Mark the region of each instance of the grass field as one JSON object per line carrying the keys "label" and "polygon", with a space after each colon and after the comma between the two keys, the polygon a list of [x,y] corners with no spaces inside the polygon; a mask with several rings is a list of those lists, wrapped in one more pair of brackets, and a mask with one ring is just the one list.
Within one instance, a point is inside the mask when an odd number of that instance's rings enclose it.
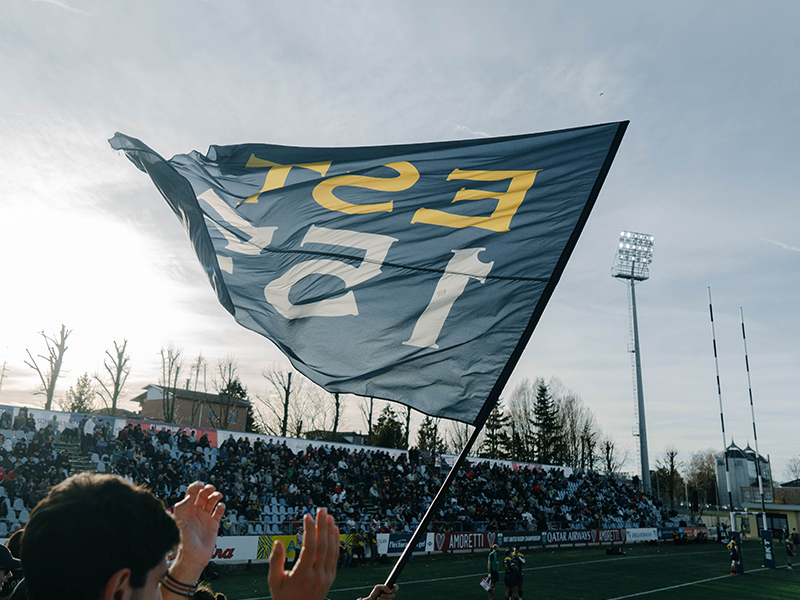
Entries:
{"label": "grass field", "polygon": [[[800,565],[793,570],[786,569],[785,554],[777,555],[779,568],[774,570],[762,569],[760,547],[757,542],[746,542],[744,548],[745,576],[730,577],[728,553],[722,544],[675,546],[669,543],[654,547],[643,545],[625,547],[625,556],[607,556],[603,547],[528,550],[525,572],[524,598],[535,600],[546,598],[563,598],[571,600],[620,600],[624,598],[699,600],[779,600],[800,598]],[[472,554],[425,556],[407,565],[400,577],[398,600],[488,598],[477,583],[485,573],[486,558],[484,551]],[[391,569],[391,565],[341,569],[329,594],[330,600],[351,600],[367,594],[373,585],[384,581]],[[224,592],[230,600],[269,599],[266,571],[226,573],[213,584],[215,591]],[[503,600],[505,592],[501,580],[495,600]]]}

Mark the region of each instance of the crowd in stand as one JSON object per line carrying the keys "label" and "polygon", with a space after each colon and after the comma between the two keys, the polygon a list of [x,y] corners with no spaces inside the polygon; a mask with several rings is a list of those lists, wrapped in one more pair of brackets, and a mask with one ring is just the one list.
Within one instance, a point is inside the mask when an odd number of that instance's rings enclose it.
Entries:
{"label": "crowd in stand", "polygon": [[[419,452],[400,453],[396,459],[382,450],[349,450],[326,445],[310,446],[296,453],[270,439],[227,438],[214,448],[204,434],[198,439],[194,432],[144,431],[140,425],[128,425],[116,435],[101,417],[85,418],[75,429],[63,431],[62,439],[80,440],[82,451],[96,463],[99,471],[114,472],[134,482],[146,485],[169,506],[179,501],[190,481],[208,481],[224,494],[227,510],[219,532],[226,536],[258,533],[291,534],[298,530],[303,514],[325,505],[345,532],[412,532],[443,482],[439,469],[423,463]],[[655,526],[667,517],[666,509],[623,482],[590,471],[566,475],[561,469],[522,468],[515,470],[499,463],[475,462],[461,470],[444,505],[435,516],[433,531],[449,531],[567,529]],[[55,425],[24,422],[14,422],[11,439],[1,438],[0,501],[1,518],[12,523],[23,518],[53,485],[66,478],[71,467],[66,452],[55,452],[54,441],[59,435]],[[13,521],[5,515],[16,507]],[[0,431],[4,422],[0,414]]]}

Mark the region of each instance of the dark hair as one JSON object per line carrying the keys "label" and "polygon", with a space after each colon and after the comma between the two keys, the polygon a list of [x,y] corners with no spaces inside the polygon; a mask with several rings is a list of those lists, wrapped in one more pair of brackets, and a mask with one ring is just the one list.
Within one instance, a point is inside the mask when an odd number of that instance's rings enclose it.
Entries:
{"label": "dark hair", "polygon": [[24,529],[20,529],[12,534],[6,543],[6,546],[14,557],[19,557],[21,553],[21,546]]}
{"label": "dark hair", "polygon": [[131,568],[130,586],[137,588],[144,586],[148,572],[162,561],[170,550],[178,546],[180,535],[177,526],[160,501],[147,490],[135,486],[118,476],[80,473],[53,487],[48,497],[41,501],[31,513],[22,542],[21,560],[28,585],[28,599],[33,600],[94,600],[99,597],[108,581],[120,569]]}
{"label": "dark hair", "polygon": [[192,596],[193,600],[227,600],[227,596],[222,593],[214,593],[211,589],[206,586],[200,586],[195,592]]}

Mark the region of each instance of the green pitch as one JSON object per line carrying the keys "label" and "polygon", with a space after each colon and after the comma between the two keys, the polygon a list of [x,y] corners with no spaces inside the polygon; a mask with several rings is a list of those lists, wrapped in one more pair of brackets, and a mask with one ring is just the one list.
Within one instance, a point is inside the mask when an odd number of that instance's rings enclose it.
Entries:
{"label": "green pitch", "polygon": [[[527,559],[524,583],[524,598],[535,600],[543,598],[568,598],[572,600],[619,600],[630,598],[659,600],[678,598],[682,600],[746,599],[751,600],[781,600],[800,597],[800,566],[787,571],[785,554],[777,554],[779,568],[775,570],[761,569],[761,549],[757,542],[746,542],[744,548],[745,576],[730,577],[728,553],[723,544],[710,543],[703,545],[676,546],[668,542],[655,547],[644,545],[624,546],[625,556],[606,556],[605,547],[528,550],[525,554]],[[485,552],[474,554],[423,556],[406,566],[400,578],[398,600],[428,598],[488,598],[478,583],[486,571]],[[340,569],[329,596],[330,600],[351,600],[366,595],[374,584],[383,582],[391,569],[391,565]],[[223,574],[219,580],[212,582],[214,590],[225,593],[230,600],[269,599],[266,571]],[[506,594],[501,581],[494,594],[495,600],[503,600]]]}

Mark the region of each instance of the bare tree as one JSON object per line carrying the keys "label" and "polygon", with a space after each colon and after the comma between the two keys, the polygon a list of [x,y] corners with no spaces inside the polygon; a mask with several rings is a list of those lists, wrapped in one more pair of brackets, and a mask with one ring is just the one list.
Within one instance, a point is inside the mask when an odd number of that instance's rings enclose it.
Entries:
{"label": "bare tree", "polygon": [[575,468],[592,469],[596,458],[596,450],[601,436],[601,432],[593,413],[583,402],[579,394],[565,387],[563,383],[557,378],[551,378],[548,386],[555,401],[557,416],[561,433],[559,459],[561,464]]}
{"label": "bare tree", "polygon": [[367,428],[368,441],[368,445],[372,445],[373,425],[374,427],[373,421],[374,401],[376,400],[372,397],[367,398],[362,398],[362,403],[359,407],[362,417]]}
{"label": "bare tree", "polygon": [[614,473],[619,471],[625,464],[629,457],[629,451],[627,448],[620,450],[615,440],[608,435],[600,441],[600,455],[602,466],[608,473]]}
{"label": "bare tree", "polygon": [[166,348],[162,347],[160,350],[161,364],[161,374],[159,380],[159,384],[162,388],[163,392],[163,402],[162,406],[164,421],[168,423],[173,423],[175,418],[176,400],[176,396],[175,391],[178,387],[183,364],[182,350],[171,343]]}
{"label": "bare tree", "polygon": [[[451,421],[446,434],[448,449],[457,454],[459,454],[466,446],[473,432],[474,427],[468,424],[455,421]],[[479,436],[472,448],[479,448],[483,440]]]}
{"label": "bare tree", "polygon": [[404,444],[403,448],[409,448],[410,434],[410,428],[411,410],[412,410],[410,406],[405,406],[405,416],[404,439]]}
{"label": "bare tree", "polygon": [[657,461],[657,477],[663,480],[671,507],[674,508],[677,493],[682,482],[682,478],[678,470],[682,466],[682,462],[677,459],[679,453],[676,447],[670,445],[665,448],[664,455],[661,459]]}
{"label": "bare tree", "polygon": [[708,448],[694,453],[693,452],[686,470],[686,479],[688,484],[692,489],[696,490],[700,496],[698,506],[701,517],[704,505],[710,502],[717,505],[716,480],[716,453],[714,448]]}
{"label": "bare tree", "polygon": [[508,402],[508,414],[510,418],[510,450],[511,459],[521,461],[530,461],[534,458],[535,448],[536,432],[534,424],[534,408],[536,396],[536,391],[530,379],[526,378],[514,389]]}
{"label": "bare tree", "polygon": [[784,470],[784,475],[788,481],[792,481],[800,479],[800,456],[797,456],[790,458]]}
{"label": "bare tree", "polygon": [[335,410],[333,422],[333,426],[332,431],[334,441],[335,440],[338,430],[340,422],[342,405],[343,400],[340,397],[340,393],[335,393],[333,394]]}
{"label": "bare tree", "polygon": [[125,383],[130,372],[130,357],[127,353],[127,339],[121,345],[114,341],[115,353],[111,353],[107,350],[103,365],[105,372],[102,376],[96,372],[93,377],[99,386],[97,392],[111,416],[116,416],[118,400],[123,391]]}
{"label": "bare tree", "polygon": [[[207,372],[208,362],[201,352],[200,352],[191,367],[191,373],[194,379],[193,384],[193,390],[198,391],[207,392]],[[202,380],[202,389],[199,391],[200,386]]]}
{"label": "bare tree", "polygon": [[258,397],[265,408],[263,422],[265,430],[273,435],[300,437],[304,431],[327,428],[330,423],[330,400],[322,400],[325,394],[318,386],[314,386],[293,369],[275,366],[261,370],[262,374],[269,383],[271,388],[265,398]]}
{"label": "bare tree", "polygon": [[237,362],[231,355],[218,363],[218,376],[213,382],[219,401],[218,408],[209,409],[209,420],[216,429],[227,429],[230,425],[233,408],[243,400],[247,400],[247,393],[237,376]]}
{"label": "bare tree", "polygon": [[24,361],[28,366],[37,372],[42,384],[34,390],[34,395],[44,395],[46,399],[44,410],[51,410],[56,384],[61,371],[64,355],[67,349],[66,341],[72,330],[66,330],[62,323],[59,337],[46,335],[43,331],[38,333],[44,338],[47,349],[47,355],[38,355],[39,358],[46,362],[46,366],[40,367],[29,350],[26,350],[31,362]]}

